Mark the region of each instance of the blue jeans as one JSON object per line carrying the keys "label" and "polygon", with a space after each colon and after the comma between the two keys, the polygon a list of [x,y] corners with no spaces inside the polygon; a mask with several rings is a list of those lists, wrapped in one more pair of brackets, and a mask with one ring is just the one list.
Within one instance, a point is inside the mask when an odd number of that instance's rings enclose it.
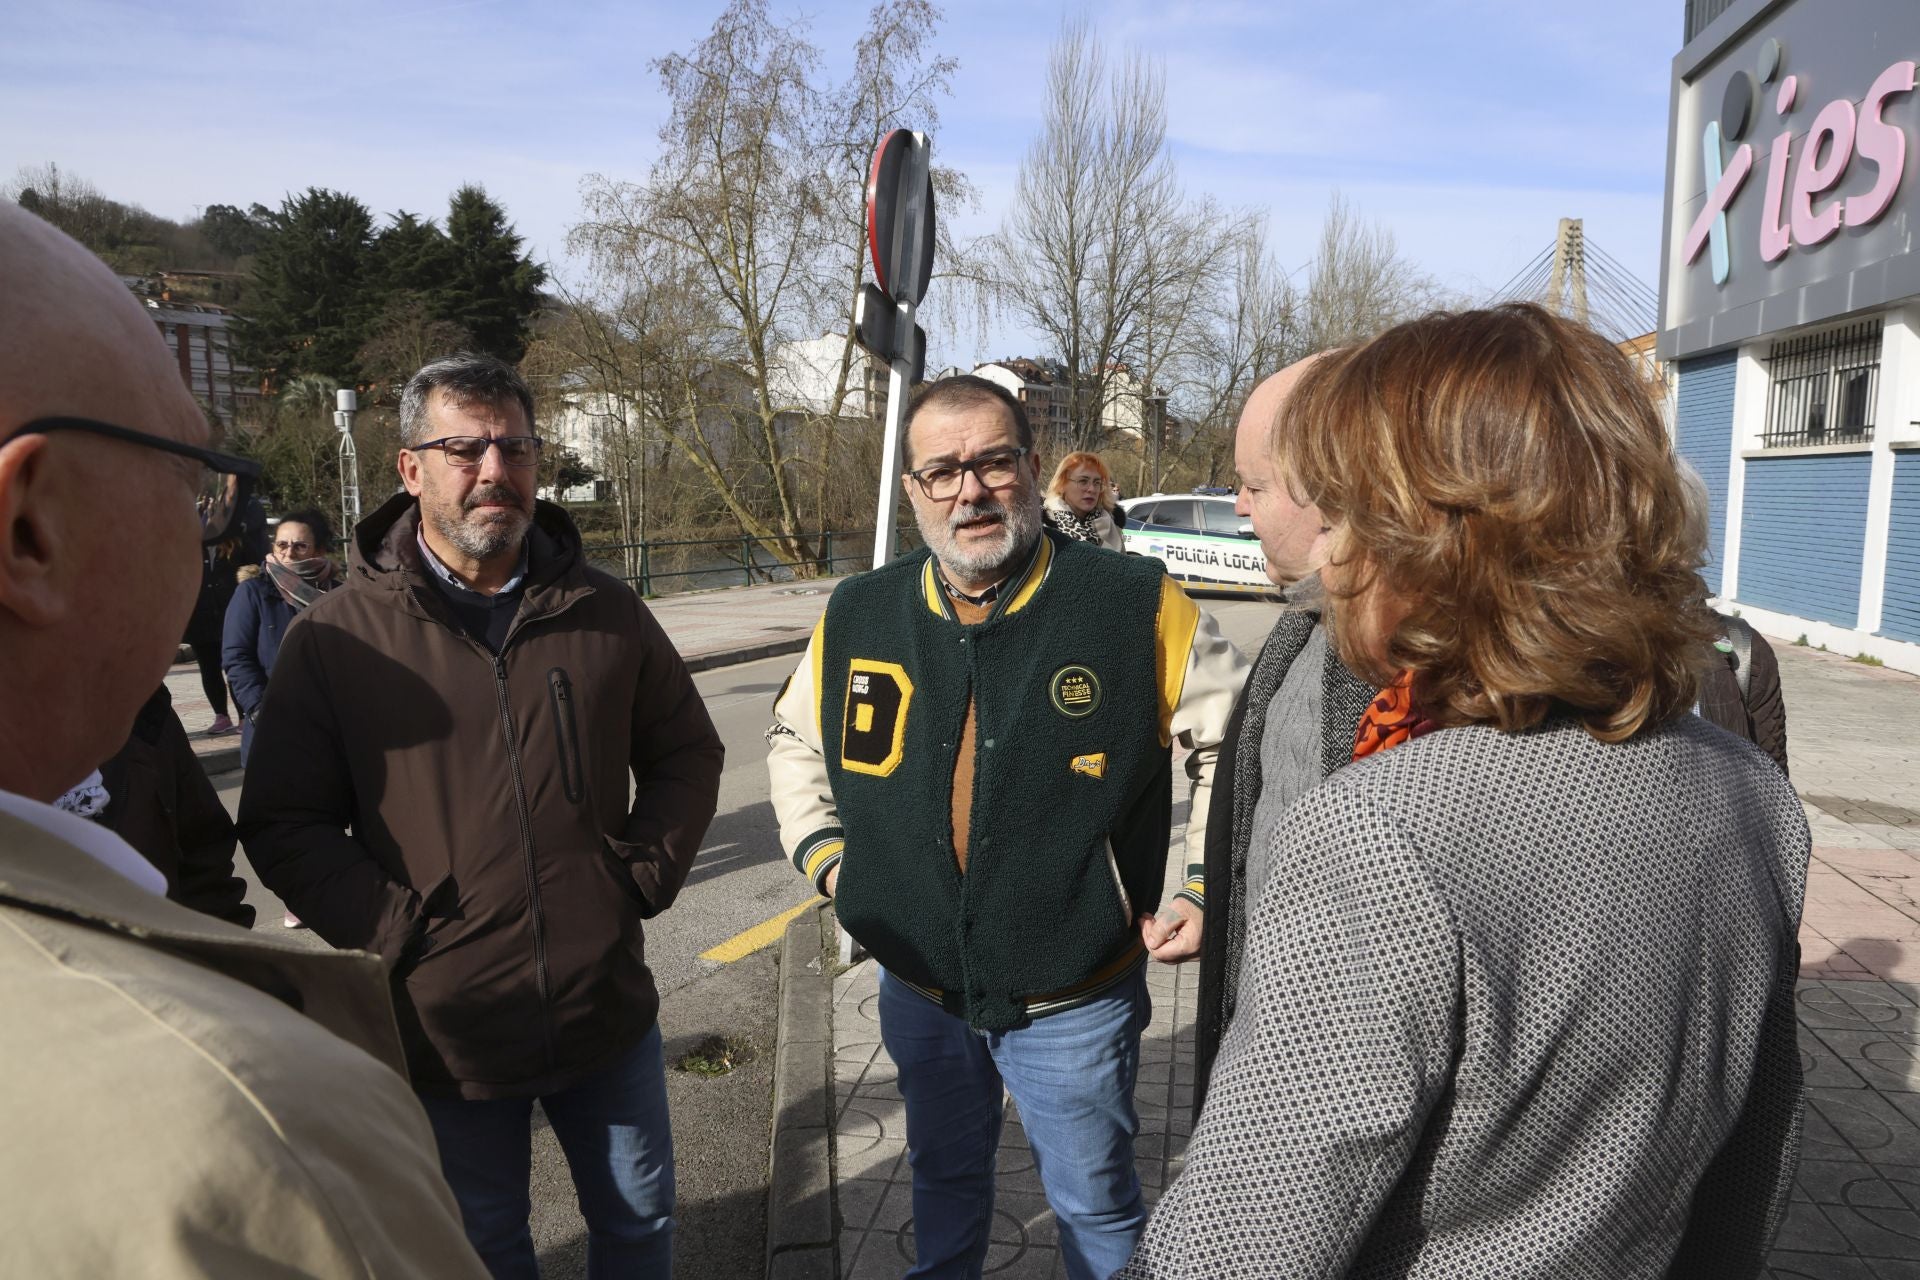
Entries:
{"label": "blue jeans", "polygon": [[1055,1214],[1066,1268],[1073,1280],[1104,1280],[1126,1263],[1147,1219],[1133,1158],[1138,1125],[1134,1102],[1140,1039],[1152,1012],[1142,969],[1114,991],[1084,1006],[1044,1017],[1004,1034],[981,1033],[882,971],[878,1004],[883,1042],[896,1066],[906,1114],[917,1258],[911,1277],[979,1277],[987,1254],[994,1196],[995,1157],[1003,1116],[1003,1088],[1016,1102],[1048,1201]]}
{"label": "blue jeans", "polygon": [[[671,1276],[674,1193],[673,1161],[660,1030],[657,1024],[635,1048],[596,1074],[539,1100],[566,1157],[589,1234],[587,1272],[591,1280]],[[495,1280],[536,1280],[539,1273],[530,1231],[531,1097],[476,1101],[421,1096],[439,1151],[443,1171],[459,1207],[467,1236]]]}

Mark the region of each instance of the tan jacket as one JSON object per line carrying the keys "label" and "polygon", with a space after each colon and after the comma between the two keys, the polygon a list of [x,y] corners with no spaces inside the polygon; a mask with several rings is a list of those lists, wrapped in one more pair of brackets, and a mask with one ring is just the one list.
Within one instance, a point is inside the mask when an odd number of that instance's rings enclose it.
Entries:
{"label": "tan jacket", "polygon": [[0,1144],[0,1199],[8,1226],[0,1234],[0,1276],[63,1277],[484,1277],[484,1270],[466,1242],[424,1115],[402,1077],[399,1042],[379,963],[370,956],[311,952],[225,924],[146,892],[74,847],[16,818],[0,813]]}

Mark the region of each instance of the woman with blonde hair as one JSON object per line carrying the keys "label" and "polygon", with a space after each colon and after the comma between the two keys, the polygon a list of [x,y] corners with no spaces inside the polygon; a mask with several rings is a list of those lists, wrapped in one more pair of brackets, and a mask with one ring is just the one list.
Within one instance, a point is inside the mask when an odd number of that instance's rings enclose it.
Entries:
{"label": "woman with blonde hair", "polygon": [[1330,526],[1329,611],[1340,657],[1383,691],[1357,733],[1355,761],[1297,802],[1267,835],[1271,873],[1249,924],[1238,1001],[1179,1180],[1164,1195],[1125,1276],[1751,1277],[1760,1272],[1792,1187],[1804,1098],[1794,1024],[1795,941],[1810,843],[1802,810],[1786,778],[1755,749],[1690,713],[1716,628],[1697,569],[1703,553],[1659,413],[1625,359],[1602,338],[1528,303],[1412,321],[1316,366],[1280,410],[1275,453]]}
{"label": "woman with blonde hair", "polygon": [[1122,533],[1115,515],[1111,473],[1098,455],[1090,452],[1072,452],[1062,458],[1048,486],[1043,507],[1043,522],[1070,538],[1096,544],[1115,551],[1124,550]]}

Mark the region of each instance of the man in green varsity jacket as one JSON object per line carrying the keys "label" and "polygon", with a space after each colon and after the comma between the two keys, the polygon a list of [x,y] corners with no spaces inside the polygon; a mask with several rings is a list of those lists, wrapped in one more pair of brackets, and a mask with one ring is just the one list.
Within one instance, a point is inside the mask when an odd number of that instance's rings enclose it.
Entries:
{"label": "man in green varsity jacket", "polygon": [[[986,1256],[1003,1089],[1015,1098],[1055,1217],[1069,1276],[1107,1277],[1125,1262],[1146,1219],[1132,1156],[1138,1123],[1132,1101],[1141,1033],[1151,1015],[1143,972],[1148,956],[1171,964],[1197,955],[1203,930],[1205,817],[1217,749],[1245,675],[1245,661],[1155,560],[1130,557],[1042,532],[1040,462],[1020,403],[993,382],[964,375],[924,387],[907,413],[905,484],[927,549],[841,584],[776,706],[768,762],[783,845],[882,968],[878,1014],[906,1106],[918,1261],[910,1276],[978,1276]],[[1193,783],[1185,878],[1162,908],[1171,818],[1171,744],[1190,746],[1185,768]]]}

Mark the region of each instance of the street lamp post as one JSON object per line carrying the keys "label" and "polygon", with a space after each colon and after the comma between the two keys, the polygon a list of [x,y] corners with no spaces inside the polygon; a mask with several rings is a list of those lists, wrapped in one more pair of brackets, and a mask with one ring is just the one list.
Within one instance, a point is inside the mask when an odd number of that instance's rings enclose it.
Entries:
{"label": "street lamp post", "polygon": [[352,389],[339,389],[336,393],[335,424],[341,434],[338,449],[341,484],[342,537],[349,536],[361,517],[361,503],[357,451],[352,431],[354,416],[357,410],[357,392]]}

